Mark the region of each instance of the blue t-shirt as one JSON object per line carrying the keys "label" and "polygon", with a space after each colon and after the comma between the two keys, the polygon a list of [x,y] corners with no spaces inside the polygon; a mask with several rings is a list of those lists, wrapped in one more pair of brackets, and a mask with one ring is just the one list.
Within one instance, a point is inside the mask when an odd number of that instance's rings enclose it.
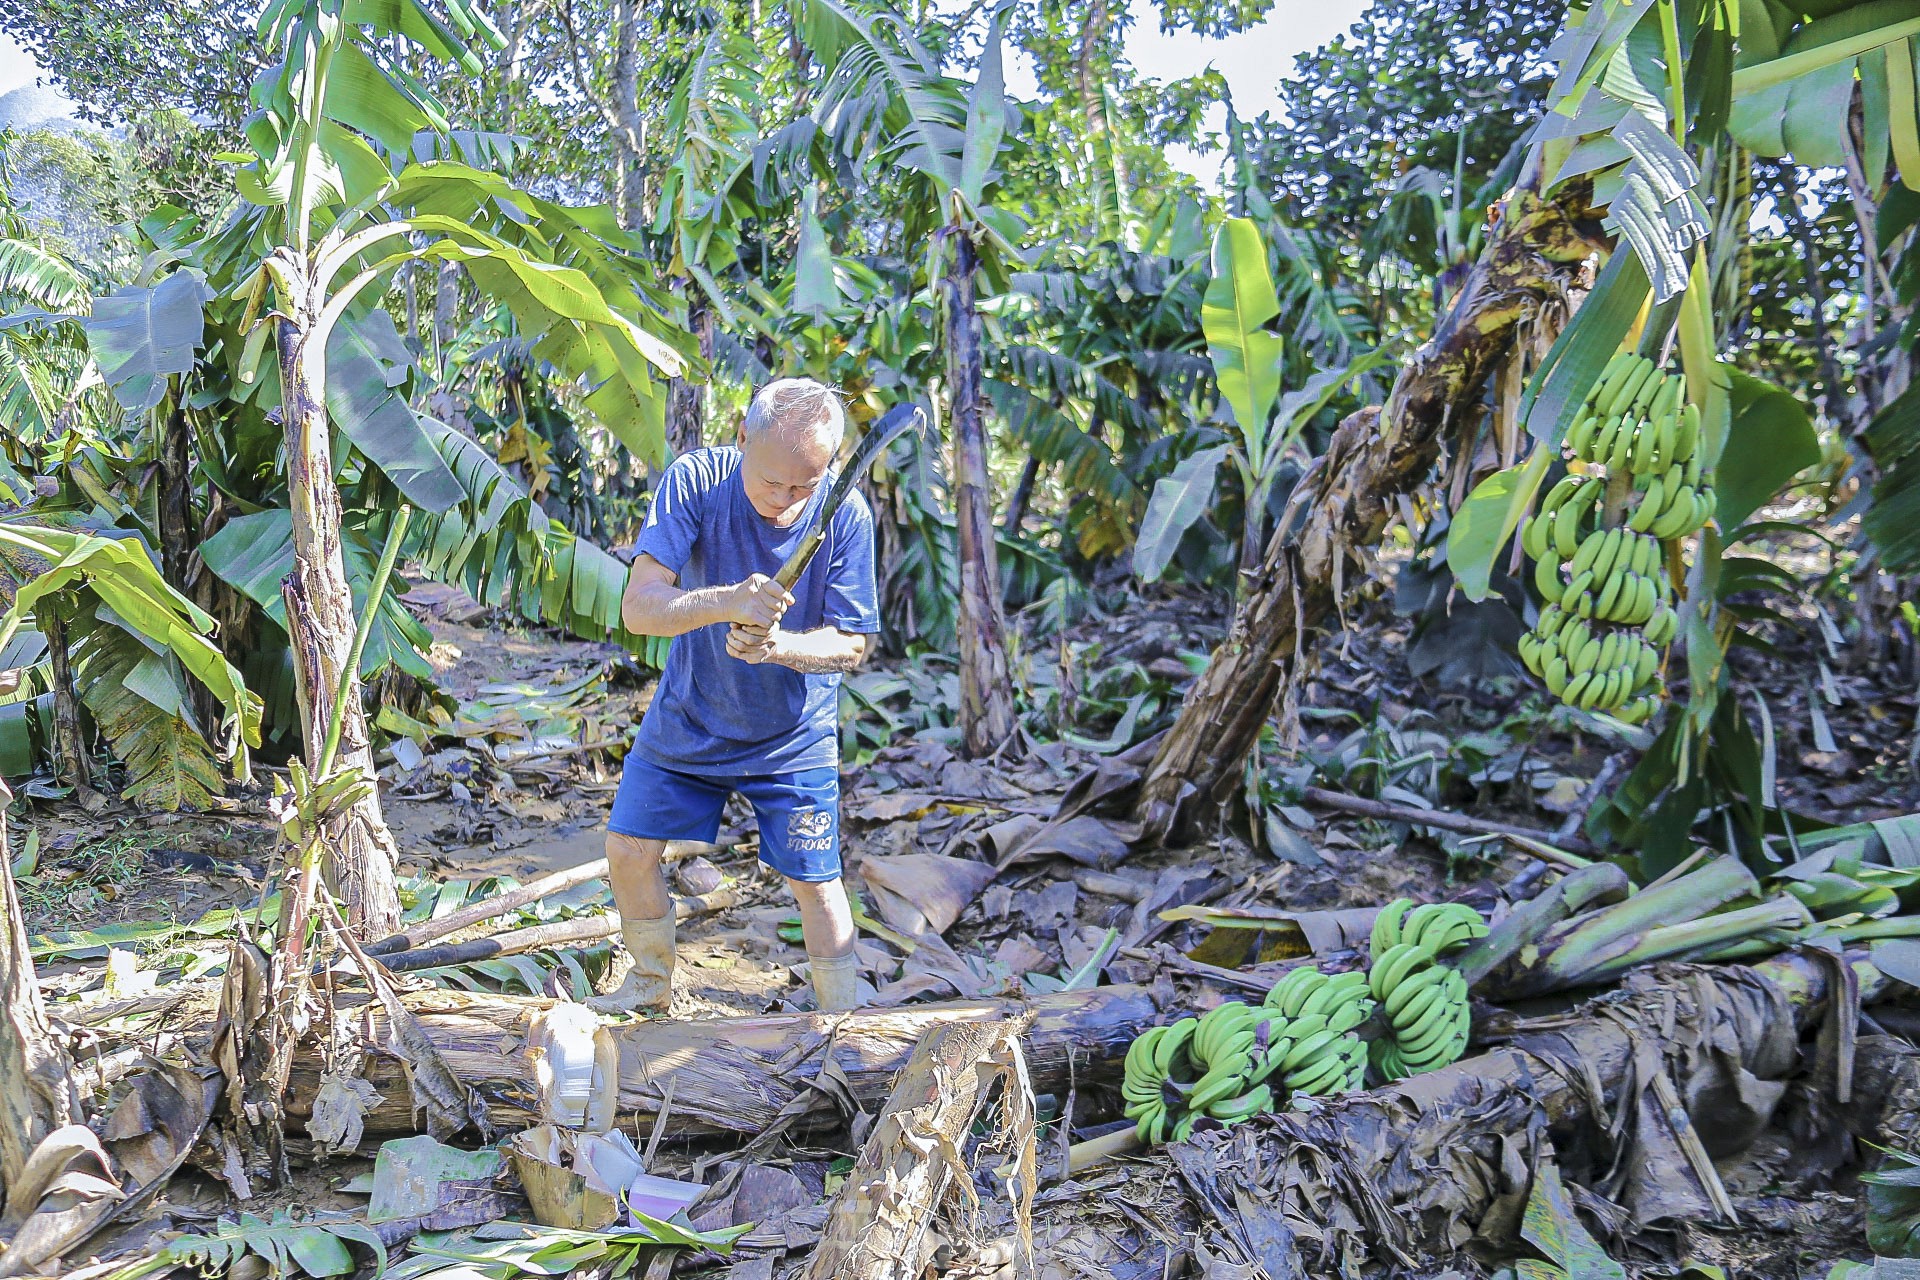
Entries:
{"label": "blue t-shirt", "polygon": [[[633,749],[660,768],[717,776],[764,775],[838,764],[838,674],[805,675],[775,663],[749,664],[727,653],[728,624],[715,624],[675,637],[652,704],[643,717]],[[740,450],[721,446],[680,455],[666,470],[635,548],[674,572],[683,591],[737,583],[756,573],[772,576],[814,524],[834,477],[827,476],[792,527],[778,528],[753,508],[743,488]],[[792,590],[794,601],[782,619],[781,629],[796,632],[828,627],[867,635],[878,631],[872,515],[857,489],[839,507],[819,549]]]}

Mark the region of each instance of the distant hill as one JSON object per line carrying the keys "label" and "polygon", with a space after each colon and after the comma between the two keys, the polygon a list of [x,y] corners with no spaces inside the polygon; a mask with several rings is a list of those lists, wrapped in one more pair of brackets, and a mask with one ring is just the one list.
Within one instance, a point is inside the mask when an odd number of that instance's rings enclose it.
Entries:
{"label": "distant hill", "polygon": [[22,133],[40,130],[67,133],[96,130],[72,115],[73,102],[52,88],[38,85],[24,85],[0,96],[0,128],[11,128]]}

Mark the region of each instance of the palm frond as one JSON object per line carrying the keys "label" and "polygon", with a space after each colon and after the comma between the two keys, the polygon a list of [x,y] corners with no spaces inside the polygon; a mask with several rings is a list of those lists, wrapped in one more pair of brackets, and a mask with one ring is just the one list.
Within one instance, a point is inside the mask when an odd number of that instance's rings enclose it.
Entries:
{"label": "palm frond", "polygon": [[49,311],[85,310],[91,298],[91,291],[77,270],[60,256],[21,239],[0,239],[0,298],[16,304],[22,303]]}
{"label": "palm frond", "polygon": [[122,797],[142,808],[161,811],[205,810],[224,787],[219,762],[189,713],[183,676],[176,662],[112,620],[77,621],[71,634],[82,699],[129,773]]}
{"label": "palm frond", "polygon": [[809,5],[833,31],[826,50],[815,49],[832,66],[815,112],[841,156],[905,165],[947,191],[960,186],[969,105],[964,86],[944,74],[937,59],[915,39],[906,23],[891,14],[868,18],[836,0],[809,0]]}
{"label": "palm frond", "polygon": [[58,408],[53,369],[10,329],[0,333],[0,421],[8,435],[21,440],[37,440],[49,436]]}
{"label": "palm frond", "polygon": [[1136,483],[1116,461],[1111,445],[1090,436],[1069,411],[1026,388],[996,380],[988,380],[985,390],[1011,434],[1041,463],[1060,466],[1060,480],[1067,491],[1128,517],[1136,516],[1144,497]]}

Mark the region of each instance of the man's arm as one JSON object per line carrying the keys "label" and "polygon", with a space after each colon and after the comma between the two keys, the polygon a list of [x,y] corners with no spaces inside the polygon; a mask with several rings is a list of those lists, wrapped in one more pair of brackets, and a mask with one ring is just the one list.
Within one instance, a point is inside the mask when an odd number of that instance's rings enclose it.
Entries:
{"label": "man's arm", "polygon": [[622,601],[622,618],[628,630],[639,635],[676,636],[719,622],[765,629],[775,626],[793,598],[771,578],[757,573],[737,584],[686,591],[677,588],[677,574],[643,552],[635,558]]}
{"label": "man's arm", "polygon": [[787,667],[803,674],[828,674],[849,672],[859,666],[868,652],[871,636],[830,627],[801,632],[783,631],[776,626],[768,632],[736,624],[730,631],[727,644],[730,655],[751,664],[770,663]]}

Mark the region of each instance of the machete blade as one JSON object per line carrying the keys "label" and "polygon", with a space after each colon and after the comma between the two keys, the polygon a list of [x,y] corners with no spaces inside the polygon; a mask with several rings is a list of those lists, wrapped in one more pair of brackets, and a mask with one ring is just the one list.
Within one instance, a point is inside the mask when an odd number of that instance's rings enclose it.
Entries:
{"label": "machete blade", "polygon": [[925,421],[924,411],[918,405],[902,404],[889,410],[868,429],[823,502],[813,528],[776,575],[776,581],[790,590],[803,572],[823,540],[825,529],[858,480],[895,440],[907,432],[922,427]]}

